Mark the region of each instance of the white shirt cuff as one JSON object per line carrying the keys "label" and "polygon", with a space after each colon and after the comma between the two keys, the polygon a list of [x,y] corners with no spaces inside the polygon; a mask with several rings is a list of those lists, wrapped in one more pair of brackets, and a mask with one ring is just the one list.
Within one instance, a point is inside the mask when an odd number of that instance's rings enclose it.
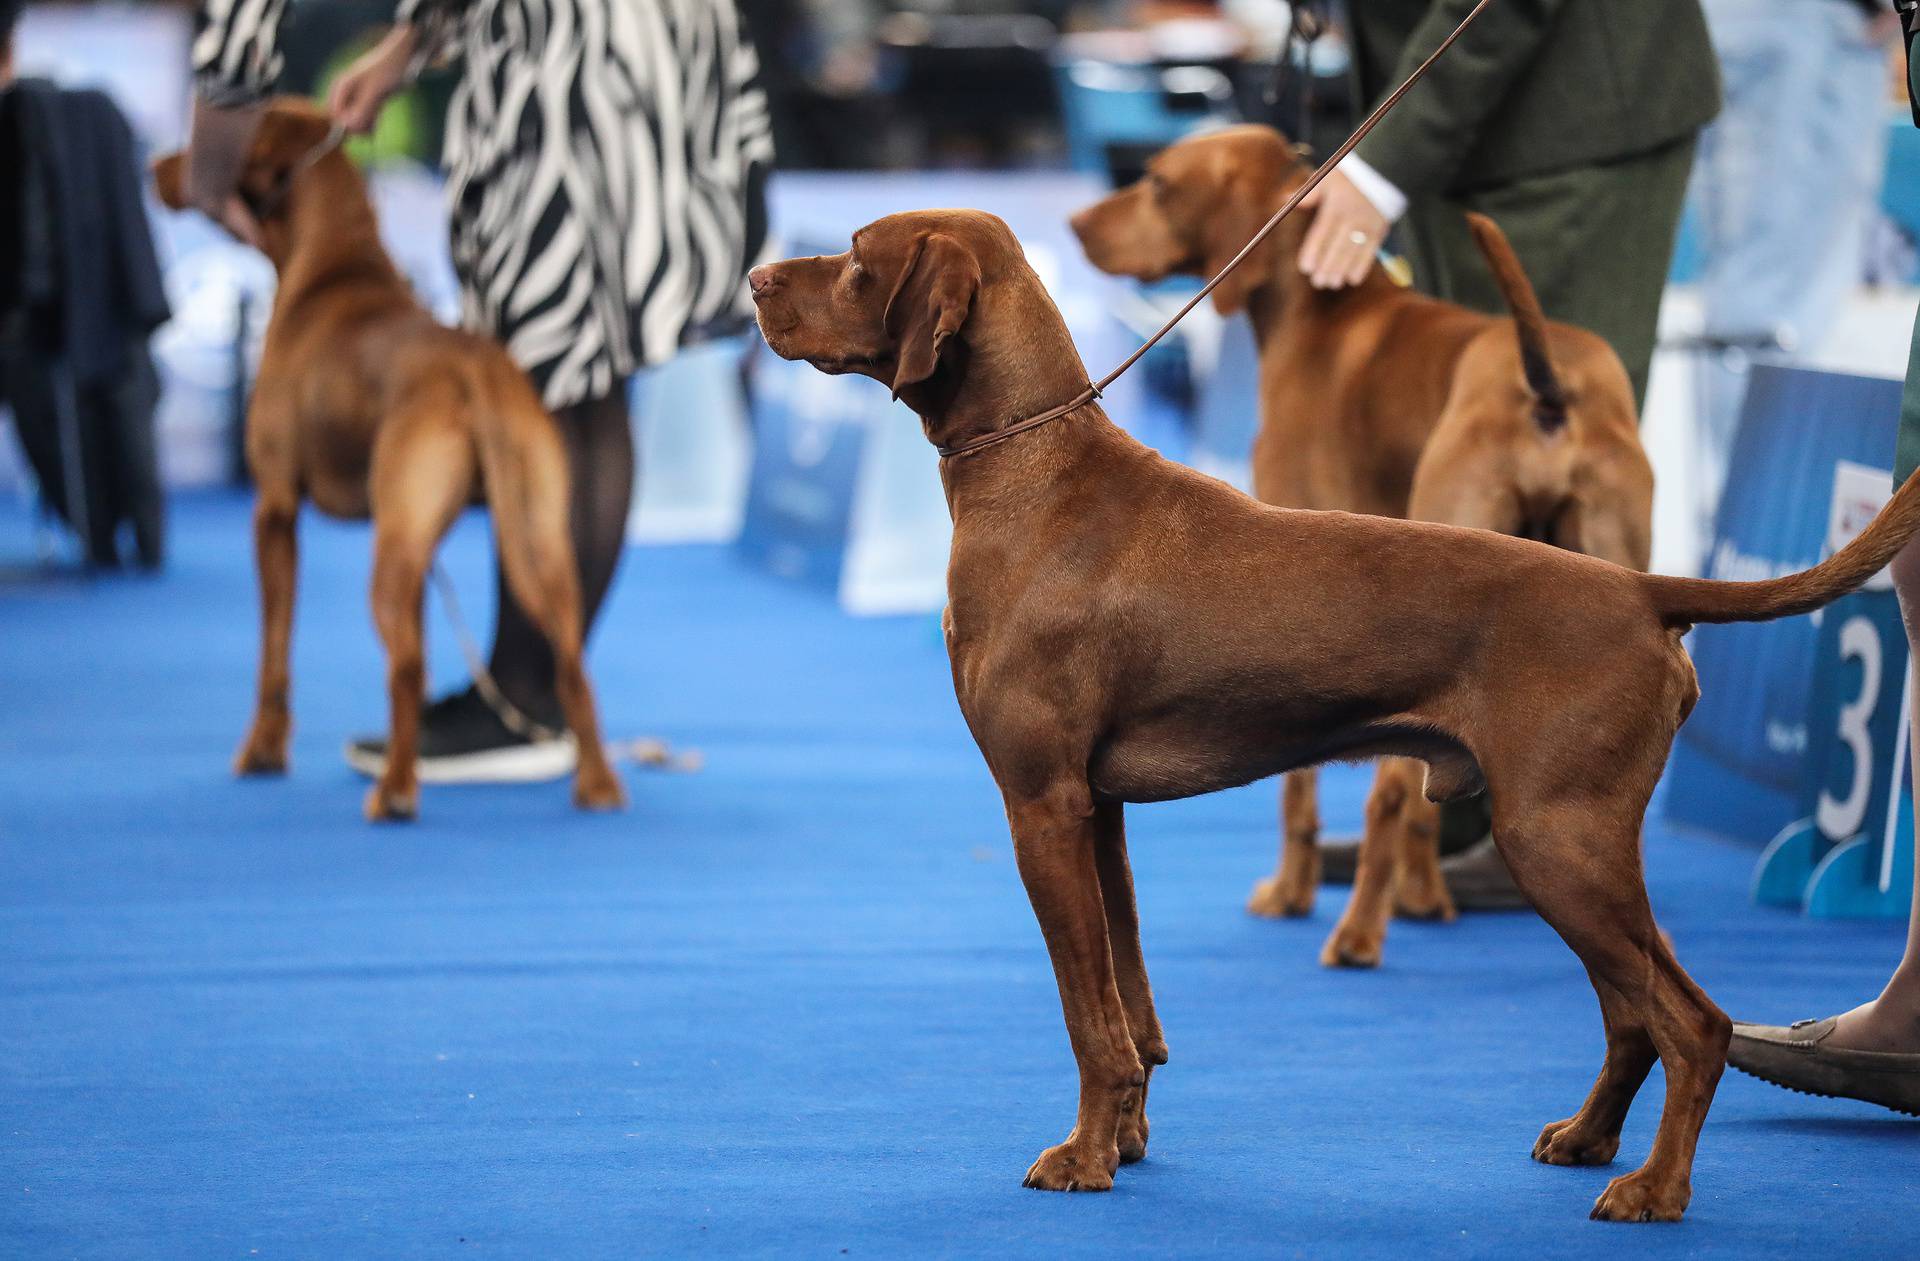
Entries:
{"label": "white shirt cuff", "polygon": [[1349,153],[1342,161],[1338,168],[1389,223],[1397,222],[1405,212],[1408,202],[1406,194],[1354,153]]}

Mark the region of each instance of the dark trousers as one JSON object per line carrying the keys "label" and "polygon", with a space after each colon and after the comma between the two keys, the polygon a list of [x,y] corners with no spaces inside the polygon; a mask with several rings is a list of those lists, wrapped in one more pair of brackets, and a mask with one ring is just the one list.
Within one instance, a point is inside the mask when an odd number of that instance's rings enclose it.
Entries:
{"label": "dark trousers", "polygon": [[1614,347],[1634,384],[1637,403],[1643,403],[1662,296],[1672,257],[1695,146],[1691,137],[1640,156],[1604,165],[1570,169],[1456,197],[1416,198],[1399,228],[1412,267],[1416,289],[1490,314],[1505,311],[1500,293],[1464,222],[1463,213],[1473,209],[1495,220],[1509,238],[1549,317],[1591,330]]}

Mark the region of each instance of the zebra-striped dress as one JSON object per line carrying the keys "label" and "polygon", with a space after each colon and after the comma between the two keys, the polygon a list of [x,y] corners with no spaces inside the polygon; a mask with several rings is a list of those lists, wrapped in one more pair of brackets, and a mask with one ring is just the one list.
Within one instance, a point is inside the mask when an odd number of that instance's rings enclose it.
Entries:
{"label": "zebra-striped dress", "polygon": [[[755,52],[731,0],[399,0],[396,20],[418,25],[426,59],[462,58],[445,141],[453,260],[464,294],[464,324],[499,338],[555,409],[606,394],[637,367],[668,359],[683,342],[748,316],[744,275],[766,243],[764,180],[772,159],[771,130]],[[197,91],[221,106],[256,101],[271,91],[279,73],[278,28],[287,0],[203,0],[194,51]]]}

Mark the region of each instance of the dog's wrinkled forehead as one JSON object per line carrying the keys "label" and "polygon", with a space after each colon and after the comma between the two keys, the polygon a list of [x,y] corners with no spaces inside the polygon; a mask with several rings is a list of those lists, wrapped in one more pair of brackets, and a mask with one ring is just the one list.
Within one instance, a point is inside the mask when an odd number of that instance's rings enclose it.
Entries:
{"label": "dog's wrinkled forehead", "polygon": [[1270,127],[1254,125],[1240,125],[1204,132],[1176,142],[1157,154],[1149,163],[1149,174],[1173,181],[1225,181],[1237,172],[1271,178],[1277,176],[1298,160],[1285,136]]}
{"label": "dog's wrinkled forehead", "polygon": [[951,237],[965,245],[977,260],[984,274],[991,275],[1008,262],[1024,262],[1024,253],[1017,238],[1003,220],[987,212],[963,209],[907,211],[885,216],[854,232],[852,251],[862,265],[892,270],[910,265],[921,242],[933,233]]}

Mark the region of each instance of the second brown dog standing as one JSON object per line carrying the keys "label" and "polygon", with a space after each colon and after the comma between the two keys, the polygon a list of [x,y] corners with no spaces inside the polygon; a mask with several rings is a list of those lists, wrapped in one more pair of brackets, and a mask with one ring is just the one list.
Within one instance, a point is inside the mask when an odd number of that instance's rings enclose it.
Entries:
{"label": "second brown dog standing", "polygon": [[[281,98],[264,114],[240,187],[260,219],[263,245],[280,278],[246,425],[246,457],[257,488],[254,525],[263,637],[255,715],[234,766],[241,775],[284,771],[290,732],[289,655],[296,562],[295,527],[303,497],[331,516],[374,520],[373,616],[388,656],[390,739],[386,768],[364,800],[369,819],[411,819],[418,809],[417,740],[425,677],[422,620],[423,586],[435,548],[457,515],[473,502],[488,502],[502,566],[519,602],[540,624],[555,652],[557,693],[579,750],[573,800],[582,808],[618,808],[625,794],[603,750],[593,695],[584,670],[579,587],[568,523],[568,467],[559,432],[525,376],[493,340],[440,326],[420,305],[382,247],[365,185],[353,164],[339,151],[324,152],[330,120],[305,102]],[[155,163],[155,185],[167,206],[183,208],[183,155],[173,154]]]}
{"label": "second brown dog standing", "polygon": [[[1341,291],[1315,290],[1294,264],[1312,212],[1291,215],[1213,294],[1222,314],[1249,313],[1259,345],[1260,424],[1253,452],[1254,492],[1262,501],[1284,507],[1342,510],[1476,527],[1536,539],[1644,571],[1650,554],[1653,474],[1639,439],[1631,384],[1613,349],[1591,332],[1545,319],[1523,270],[1496,224],[1472,215],[1472,228],[1509,304],[1512,320],[1494,318],[1402,288],[1376,264],[1363,284]],[[1187,139],[1156,155],[1143,179],[1075,215],[1072,224],[1092,263],[1107,272],[1153,281],[1172,274],[1214,275],[1311,173],[1282,134],[1267,127],[1243,125]],[[1321,954],[1329,966],[1375,966],[1393,910],[1423,918],[1452,918],[1453,906],[1438,866],[1438,808],[1422,797],[1418,762],[1384,759],[1369,800],[1353,894]],[[1311,912],[1319,880],[1317,772],[1303,768],[1284,777],[1280,866],[1255,889],[1249,908],[1261,915],[1298,916]]]}

